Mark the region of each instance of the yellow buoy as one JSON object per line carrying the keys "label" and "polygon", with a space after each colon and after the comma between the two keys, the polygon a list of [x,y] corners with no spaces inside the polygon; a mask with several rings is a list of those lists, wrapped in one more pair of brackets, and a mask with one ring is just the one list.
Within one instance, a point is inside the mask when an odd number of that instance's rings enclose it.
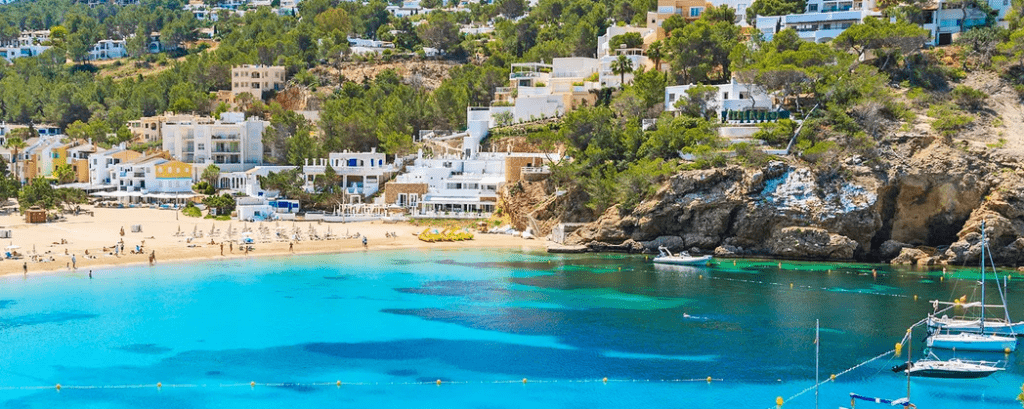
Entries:
{"label": "yellow buoy", "polygon": [[523,384],[525,384],[529,381],[528,380],[527,378],[523,378],[522,381]]}
{"label": "yellow buoy", "polygon": [[836,377],[836,376],[837,375],[833,374],[829,376],[831,381],[835,381]]}
{"label": "yellow buoy", "polygon": [[736,261],[734,259],[733,261],[733,265],[735,266],[736,265]]}
{"label": "yellow buoy", "polygon": [[702,279],[704,277],[701,275],[699,275],[699,279]]}
{"label": "yellow buoy", "polygon": [[901,355],[902,345],[902,343],[896,343],[895,346],[895,354],[897,357]]}
{"label": "yellow buoy", "polygon": [[943,282],[944,280],[944,276],[940,276],[940,282]]}
{"label": "yellow buoy", "polygon": [[778,396],[775,401],[777,406],[782,406],[784,402],[783,398],[780,396]]}
{"label": "yellow buoy", "polygon": [[780,268],[781,270],[782,265],[781,267],[781,262],[778,263],[778,268]]}
{"label": "yellow buoy", "polygon": [[[1004,349],[1004,353],[1008,355],[1009,354],[1011,353],[1011,349],[1008,347]],[[1024,386],[1021,387],[1024,388]]]}
{"label": "yellow buoy", "polygon": [[606,377],[604,377],[602,381],[605,383],[609,382],[608,381],[608,378]]}
{"label": "yellow buoy", "polygon": [[915,294],[914,296],[914,300],[917,301],[918,299],[918,295]]}
{"label": "yellow buoy", "polygon": [[157,385],[158,388],[162,388],[162,383],[160,382],[158,382]]}
{"label": "yellow buoy", "polygon": [[254,387],[255,386],[255,382],[253,381],[251,381],[250,384],[251,387]]}
{"label": "yellow buoy", "polygon": [[710,376],[707,377],[707,382],[710,383],[712,382],[712,377]]}
{"label": "yellow buoy", "polygon": [[791,289],[794,288],[794,284],[792,283],[790,283],[790,287]]}
{"label": "yellow buoy", "polygon": [[439,378],[438,380],[437,378],[436,383],[439,387],[440,386],[442,382]]}
{"label": "yellow buoy", "polygon": [[56,385],[56,390],[58,390],[58,392],[61,388],[61,386],[58,382]]}
{"label": "yellow buoy", "polygon": [[336,386],[340,387],[342,383],[341,382],[339,379],[337,382],[336,380]]}

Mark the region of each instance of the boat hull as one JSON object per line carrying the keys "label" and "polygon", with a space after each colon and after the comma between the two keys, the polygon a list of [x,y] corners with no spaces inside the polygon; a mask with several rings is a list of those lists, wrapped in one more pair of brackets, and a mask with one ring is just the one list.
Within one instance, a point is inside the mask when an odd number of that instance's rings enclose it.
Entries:
{"label": "boat hull", "polygon": [[[940,319],[936,319],[929,323],[929,328],[935,330],[949,330],[962,332],[981,333],[981,326],[979,320]],[[1024,322],[1008,324],[999,322],[1000,323],[985,322],[984,333],[1011,336],[1024,336]]]}
{"label": "boat hull", "polygon": [[927,338],[927,346],[931,348],[967,351],[994,352],[1015,351],[1017,342],[1016,338],[997,336],[991,336],[980,339],[975,337],[961,336],[964,335],[975,335],[973,334],[956,334],[952,335],[944,334],[937,334]]}
{"label": "boat hull", "polygon": [[940,378],[949,379],[975,379],[987,377],[1000,370],[998,369],[994,368],[990,370],[980,371],[961,371],[938,369],[917,369],[908,371],[910,376],[915,377]]}
{"label": "boat hull", "polygon": [[652,261],[657,264],[680,265],[704,265],[712,259],[712,256],[706,255],[707,256],[695,257],[679,257],[675,256],[661,257],[657,257]]}

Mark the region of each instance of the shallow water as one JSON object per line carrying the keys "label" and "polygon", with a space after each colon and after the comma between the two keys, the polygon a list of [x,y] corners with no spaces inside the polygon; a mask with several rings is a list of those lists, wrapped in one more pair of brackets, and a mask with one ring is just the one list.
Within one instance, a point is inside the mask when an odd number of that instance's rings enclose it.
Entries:
{"label": "shallow water", "polygon": [[[21,408],[151,408],[340,406],[517,408],[526,407],[773,407],[777,396],[788,398],[814,383],[814,319],[821,319],[821,377],[840,372],[892,348],[908,327],[932,309],[926,300],[972,294],[978,276],[975,270],[912,271],[865,264],[783,263],[751,260],[727,261],[710,268],[654,268],[644,256],[608,255],[555,255],[497,250],[426,251],[420,250],[170,264],[95,271],[92,281],[85,274],[0,277],[0,407]],[[1024,380],[1024,368],[1019,354],[965,355],[961,357],[1009,360],[1006,372],[986,379],[966,381],[912,380],[911,397],[918,407],[1020,408],[1015,399]],[[820,386],[820,407],[848,406],[850,392],[893,398],[906,395],[907,380],[888,371],[901,358],[884,357]],[[1024,280],[1010,283],[1011,316],[1024,320]],[[785,407],[814,407],[813,391],[786,403]],[[919,356],[923,332],[918,330],[912,353]]]}

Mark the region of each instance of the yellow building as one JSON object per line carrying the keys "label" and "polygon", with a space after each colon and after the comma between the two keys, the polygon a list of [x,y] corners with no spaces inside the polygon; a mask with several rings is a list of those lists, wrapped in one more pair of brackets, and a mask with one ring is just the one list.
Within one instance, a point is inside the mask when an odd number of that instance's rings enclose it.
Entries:
{"label": "yellow building", "polygon": [[647,28],[658,28],[658,39],[665,38],[665,34],[661,27],[663,22],[670,17],[674,15],[679,15],[688,21],[698,20],[707,8],[713,7],[713,4],[709,3],[704,0],[658,0],[658,5],[656,11],[647,12]]}
{"label": "yellow building", "polygon": [[191,179],[192,173],[192,165],[187,163],[182,162],[175,160],[169,161],[156,165],[155,172],[157,179],[178,179],[182,178]]}

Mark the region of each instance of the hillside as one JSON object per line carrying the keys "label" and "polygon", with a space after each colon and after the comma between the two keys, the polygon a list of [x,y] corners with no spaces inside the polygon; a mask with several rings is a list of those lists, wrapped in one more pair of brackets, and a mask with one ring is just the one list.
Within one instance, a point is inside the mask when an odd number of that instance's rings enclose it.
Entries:
{"label": "hillside", "polygon": [[[659,245],[722,256],[763,256],[802,259],[892,260],[907,264],[963,264],[977,260],[980,222],[986,218],[997,262],[1015,266],[1024,261],[1024,205],[1024,118],[1017,94],[1009,83],[987,71],[970,72],[960,83],[983,91],[988,97],[973,113],[977,118],[971,126],[948,141],[930,127],[933,120],[923,107],[914,107],[914,120],[892,126],[877,146],[877,157],[868,160],[857,156],[841,158],[840,168],[834,175],[793,156],[777,158],[763,166],[729,165],[717,168],[681,171],[667,178],[654,195],[627,212],[615,205],[595,217],[587,213],[586,194],[575,189],[556,197],[553,187],[540,182],[522,189],[524,197],[517,200],[523,221],[537,216],[545,234],[558,222],[588,222],[569,237],[566,244],[583,245],[597,251],[655,252]],[[951,99],[949,89],[931,95],[938,100]],[[907,104],[915,102],[903,92]]]}

